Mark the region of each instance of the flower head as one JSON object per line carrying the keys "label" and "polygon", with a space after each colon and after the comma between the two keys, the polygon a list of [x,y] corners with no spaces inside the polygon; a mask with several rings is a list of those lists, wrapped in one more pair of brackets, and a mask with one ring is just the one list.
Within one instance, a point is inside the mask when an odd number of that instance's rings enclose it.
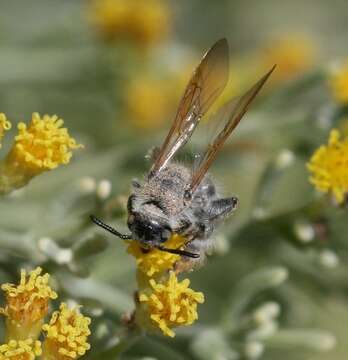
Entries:
{"label": "flower head", "polygon": [[333,71],[329,80],[329,84],[333,94],[333,96],[337,102],[344,104],[348,103],[348,60],[342,64]]}
{"label": "flower head", "polygon": [[28,339],[25,340],[21,340],[17,341],[15,340],[11,340],[6,344],[0,345],[0,360],[33,360],[42,353],[41,348],[41,342],[36,340]]}
{"label": "flower head", "polygon": [[50,321],[48,324],[44,324],[42,328],[45,333],[46,331],[46,339],[43,346],[43,351],[46,357],[50,359],[50,355],[57,360],[63,360],[76,359],[85,354],[87,350],[89,350],[90,346],[87,339],[90,334],[89,326],[91,322],[90,318],[83,316],[78,310],[78,308],[74,309],[69,309],[65,303],[61,303],[59,311],[54,312]]}
{"label": "flower head", "polygon": [[[149,250],[144,252],[138,242],[131,240],[128,244],[127,252],[135,257],[137,262],[138,268],[149,277],[152,277],[154,274],[172,269],[174,265],[181,257],[180,255],[164,252],[155,248]],[[185,238],[175,233],[166,243],[166,247],[175,249],[180,248],[185,244],[186,240]]]}
{"label": "flower head", "polygon": [[71,150],[82,147],[82,145],[77,144],[75,140],[70,136],[67,129],[62,127],[64,122],[56,116],[43,115],[42,119],[38,113],[33,113],[31,122],[28,127],[24,122],[18,123],[18,134],[15,138],[15,143],[9,155],[10,161],[17,166],[32,174],[36,174],[47,170],[51,170],[57,167],[61,164],[68,164],[72,155]]}
{"label": "flower head", "polygon": [[315,51],[313,43],[309,39],[302,36],[294,36],[280,39],[271,43],[263,52],[264,59],[263,63],[268,67],[272,64],[277,64],[277,69],[272,75],[272,79],[276,81],[287,79],[289,79],[307,70],[314,60]]}
{"label": "flower head", "polygon": [[323,145],[318,148],[312,156],[307,166],[311,174],[310,181],[316,188],[318,190],[325,193],[331,192],[339,204],[343,203],[348,192],[348,136],[341,141],[339,131],[334,129],[330,133],[328,145]]}
{"label": "flower head", "polygon": [[173,327],[190,325],[198,318],[197,309],[197,304],[205,302],[203,293],[195,291],[189,288],[190,283],[189,279],[186,279],[181,282],[178,281],[175,272],[170,272],[169,278],[165,282],[157,283],[153,278],[149,281],[151,288],[150,290],[139,293],[139,302],[145,306],[145,312],[150,318],[153,324],[160,328],[164,335],[174,337],[175,333],[172,329]]}
{"label": "flower head", "polygon": [[14,190],[24,186],[35,176],[45,171],[55,169],[61,164],[68,164],[72,155],[71,150],[82,147],[70,136],[67,129],[62,127],[64,121],[55,116],[44,115],[42,119],[38,113],[33,113],[31,122],[28,126],[22,122],[18,124],[18,134],[15,138],[15,142],[10,151],[4,160],[0,162],[0,194],[7,194]]}
{"label": "flower head", "polygon": [[136,80],[130,82],[125,95],[127,115],[134,125],[141,129],[152,129],[162,124],[168,115],[168,111],[172,108],[173,99],[172,82],[154,79],[149,76],[136,77]]}
{"label": "flower head", "polygon": [[43,319],[47,315],[49,300],[57,298],[57,294],[48,286],[49,274],[41,275],[42,269],[38,267],[34,270],[30,272],[28,278],[25,270],[21,270],[21,279],[19,285],[15,285],[7,283],[1,286],[2,290],[6,293],[6,307],[0,308],[0,312],[7,317],[7,325],[8,337],[14,339],[24,339],[30,336],[34,338],[38,336]]}
{"label": "flower head", "polygon": [[[11,128],[11,124],[7,119],[5,114],[1,113],[0,114],[0,142],[3,137],[6,130],[7,131]],[[0,149],[1,147],[1,142],[0,144]]]}
{"label": "flower head", "polygon": [[92,20],[106,38],[116,40],[130,40],[142,45],[146,45],[158,42],[168,32],[168,28],[170,13],[167,3],[163,0],[95,0],[92,9]]}

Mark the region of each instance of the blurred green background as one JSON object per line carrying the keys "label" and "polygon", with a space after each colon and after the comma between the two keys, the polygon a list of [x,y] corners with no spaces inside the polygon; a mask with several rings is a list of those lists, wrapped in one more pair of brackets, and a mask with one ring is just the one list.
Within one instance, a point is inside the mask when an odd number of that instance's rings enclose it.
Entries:
{"label": "blurred green background", "polygon": [[[92,349],[85,359],[113,359],[104,353],[118,338],[121,314],[132,309],[132,293],[135,289],[135,263],[121,242],[100,231],[89,223],[88,214],[95,213],[122,231],[126,229],[125,203],[130,191],[130,180],[134,177],[142,178],[150,165],[143,158],[148,149],[160,143],[169,127],[178,101],[191,72],[205,51],[220,37],[228,38],[231,54],[231,77],[224,99],[242,92],[274,64],[278,66],[275,74],[212,168],[212,173],[225,194],[236,194],[240,200],[240,209],[218,230],[216,250],[205,266],[190,275],[194,290],[205,292],[206,301],[199,309],[200,318],[193,326],[178,330],[175,340],[153,335],[142,338],[122,355],[123,359],[238,359],[345,360],[348,355],[348,279],[347,210],[332,205],[328,199],[318,195],[310,184],[305,165],[316,148],[326,141],[331,127],[344,127],[345,106],[336,102],[328,85],[329,70],[347,55],[348,5],[346,1],[216,1],[139,1],[113,0],[132,11],[112,15],[112,0],[81,1],[61,0],[0,0],[0,112],[4,112],[12,122],[29,121],[32,112],[56,114],[63,118],[70,133],[86,147],[76,152],[70,164],[36,178],[25,188],[0,200],[0,282],[17,281],[19,268],[39,265],[51,273],[61,298],[76,300],[93,319]],[[206,137],[196,136],[181,157],[189,160],[191,154],[204,148]],[[254,319],[255,313],[266,304],[271,305],[271,318],[258,324]],[[2,153],[6,154],[15,133],[15,129],[6,138]]]}

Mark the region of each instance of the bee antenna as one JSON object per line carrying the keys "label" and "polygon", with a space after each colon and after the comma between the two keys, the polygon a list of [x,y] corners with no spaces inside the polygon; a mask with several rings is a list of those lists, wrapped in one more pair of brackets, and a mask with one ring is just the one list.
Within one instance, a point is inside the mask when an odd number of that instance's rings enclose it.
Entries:
{"label": "bee antenna", "polygon": [[189,252],[184,250],[176,249],[171,249],[160,246],[155,247],[162,251],[174,254],[176,254],[192,258],[198,258],[201,256],[198,254]]}
{"label": "bee antenna", "polygon": [[131,235],[122,234],[112,227],[104,223],[104,222],[92,215],[90,215],[90,218],[92,222],[101,227],[107,231],[120,238],[124,240],[127,240],[132,239]]}

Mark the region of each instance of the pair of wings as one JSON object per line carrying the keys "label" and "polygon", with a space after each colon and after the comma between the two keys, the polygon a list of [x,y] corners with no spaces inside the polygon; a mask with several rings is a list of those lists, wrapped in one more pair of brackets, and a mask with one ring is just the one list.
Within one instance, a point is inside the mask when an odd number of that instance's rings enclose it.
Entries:
{"label": "pair of wings", "polygon": [[[156,157],[149,174],[151,177],[155,175],[165,168],[170,160],[180,148],[184,146],[190,138],[199,122],[224,89],[228,81],[229,69],[229,53],[228,44],[226,39],[221,39],[215,43],[203,57],[200,63],[194,72],[185,90],[181,100],[173,123]],[[214,116],[218,118],[224,117],[225,125],[221,131],[209,145],[199,165],[192,175],[189,186],[186,190],[187,194],[192,194],[197,188],[207,172],[225,141],[236,127],[248,109],[251,103],[259,92],[273,71],[275,66],[262,77],[244,94],[236,100],[230,101],[223,105],[220,109]]]}

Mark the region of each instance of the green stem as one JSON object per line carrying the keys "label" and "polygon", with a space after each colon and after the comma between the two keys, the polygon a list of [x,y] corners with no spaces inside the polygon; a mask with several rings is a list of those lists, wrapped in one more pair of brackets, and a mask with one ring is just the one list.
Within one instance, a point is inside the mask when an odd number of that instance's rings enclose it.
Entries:
{"label": "green stem", "polygon": [[15,190],[24,186],[31,180],[32,176],[24,172],[15,162],[11,163],[6,157],[0,164],[0,195],[5,195],[10,193]]}
{"label": "green stem", "polygon": [[99,352],[93,355],[90,359],[91,360],[97,360],[101,359],[108,358],[118,359],[120,355],[126,351],[129,348],[137,341],[140,339],[141,335],[142,335],[140,330],[138,329],[127,329],[119,338],[116,344],[112,346],[106,350],[102,352]]}

